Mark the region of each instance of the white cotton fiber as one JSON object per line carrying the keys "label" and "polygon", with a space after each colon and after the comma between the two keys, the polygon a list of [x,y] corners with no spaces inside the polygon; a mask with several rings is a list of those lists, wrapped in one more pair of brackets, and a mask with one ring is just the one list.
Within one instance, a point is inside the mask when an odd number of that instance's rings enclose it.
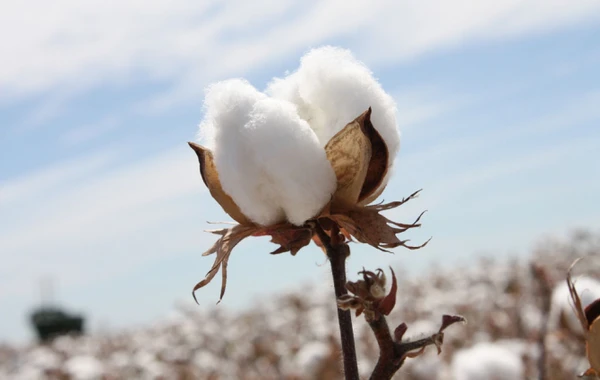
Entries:
{"label": "white cotton fiber", "polygon": [[252,87],[248,82],[241,80],[229,80],[210,87],[205,98],[206,116],[200,127],[214,156],[216,165],[224,191],[229,194],[246,216],[257,224],[268,225],[287,220],[299,226],[314,215],[330,200],[336,185],[335,175],[316,136],[307,123],[298,116],[294,105],[286,101],[269,98]]}
{"label": "white cotton fiber", "polygon": [[484,379],[495,380],[507,380],[522,379],[524,376],[524,365],[519,353],[515,351],[497,344],[489,343],[480,343],[470,348],[461,350],[456,353],[452,361],[452,369],[453,379],[458,380],[480,380]]}
{"label": "white cotton fiber", "polygon": [[296,72],[282,79],[275,79],[269,84],[266,93],[276,98],[288,100],[296,105],[300,116],[308,122],[317,135],[322,146],[326,145],[329,140],[349,122],[371,107],[373,112],[371,119],[374,126],[385,141],[390,153],[390,166],[398,151],[400,139],[396,119],[396,105],[391,96],[386,93],[367,67],[353,57],[349,50],[328,46],[312,50],[303,57],[299,68]]}
{"label": "white cotton fiber", "polygon": [[[573,302],[566,282],[562,281],[554,288],[552,296],[550,313],[548,322],[550,329],[558,329],[561,318],[566,322],[568,328],[576,332],[581,332],[582,328],[573,308]],[[584,308],[600,297],[600,282],[592,278],[583,276],[574,279],[574,284],[581,300]]]}

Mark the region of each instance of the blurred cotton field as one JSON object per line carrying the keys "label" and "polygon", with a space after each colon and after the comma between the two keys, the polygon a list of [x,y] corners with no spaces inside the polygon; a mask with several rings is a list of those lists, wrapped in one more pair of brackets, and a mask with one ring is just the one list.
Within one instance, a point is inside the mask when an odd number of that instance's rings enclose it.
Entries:
{"label": "blurred cotton field", "polygon": [[[576,269],[576,286],[586,304],[600,296],[600,256],[600,236],[578,231],[567,241],[546,240],[529,258],[512,262],[479,261],[467,267],[433,270],[428,276],[417,278],[407,276],[408,268],[395,268],[400,281],[397,307],[390,317],[392,325],[405,321],[408,325],[407,339],[420,337],[436,330],[443,313],[458,313],[468,318],[468,323],[446,333],[443,351],[439,357],[432,347],[421,357],[409,360],[394,379],[415,380],[505,380],[537,378],[540,351],[540,335],[545,320],[549,324],[545,347],[549,380],[575,379],[577,374],[587,368],[581,329],[572,311],[565,283],[566,270],[575,258],[584,257],[583,262]],[[341,365],[336,318],[331,287],[308,283],[295,291],[261,299],[251,309],[236,313],[226,312],[218,307],[178,307],[173,317],[142,328],[119,332],[78,337],[59,337],[49,345],[0,346],[0,379],[340,379]],[[375,363],[378,351],[372,333],[361,317],[355,323],[361,376],[368,376]],[[552,294],[545,294],[531,263],[543,268],[552,284]],[[551,297],[550,310],[544,310],[544,297]]]}

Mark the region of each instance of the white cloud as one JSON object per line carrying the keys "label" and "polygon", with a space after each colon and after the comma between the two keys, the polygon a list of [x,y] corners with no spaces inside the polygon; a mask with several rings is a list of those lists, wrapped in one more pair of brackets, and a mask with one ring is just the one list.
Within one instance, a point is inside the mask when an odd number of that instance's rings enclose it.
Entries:
{"label": "white cloud", "polygon": [[44,167],[36,172],[27,174],[10,180],[6,179],[0,181],[0,209],[7,206],[12,203],[17,203],[20,205],[34,197],[40,197],[58,187],[63,186],[77,179],[102,168],[114,161],[118,153],[111,151],[105,151],[88,156],[83,159],[71,160]]}
{"label": "white cloud", "polygon": [[[100,275],[106,278],[112,270],[124,270],[142,260],[190,247],[199,240],[197,233],[205,220],[200,211],[203,188],[195,156],[187,145],[144,160],[127,164],[108,171],[98,172],[94,170],[106,162],[103,155],[80,158],[75,162],[68,162],[27,177],[7,182],[3,190],[4,202],[0,203],[0,214],[11,217],[11,223],[0,223],[0,259],[4,263],[0,271],[5,292],[31,282],[40,273],[61,273],[61,281],[67,283],[83,279],[87,281]],[[101,256],[105,272],[100,272],[95,264],[90,265],[90,252]],[[50,187],[56,188],[53,192],[46,191]],[[193,211],[198,214],[193,217],[189,213]],[[166,224],[176,229],[165,228]],[[114,261],[121,263],[115,267]],[[21,207],[26,202],[27,208]]]}
{"label": "white cloud", "polygon": [[599,17],[600,2],[589,0],[518,1],[508,0],[491,2],[471,1],[386,1],[371,3],[356,1],[302,2],[294,0],[263,0],[250,3],[239,1],[223,3],[204,1],[113,1],[109,2],[64,0],[49,2],[38,0],[4,3],[0,10],[0,55],[5,58],[0,69],[0,96],[6,99],[56,88],[89,86],[108,81],[130,80],[131,73],[141,73],[152,78],[174,80],[178,83],[166,98],[157,99],[158,103],[168,104],[178,97],[196,94],[206,82],[225,75],[241,75],[245,71],[263,64],[272,63],[291,53],[299,53],[311,46],[345,36],[353,36],[357,41],[357,55],[371,64],[395,62],[437,49],[490,39],[503,38],[581,23]]}

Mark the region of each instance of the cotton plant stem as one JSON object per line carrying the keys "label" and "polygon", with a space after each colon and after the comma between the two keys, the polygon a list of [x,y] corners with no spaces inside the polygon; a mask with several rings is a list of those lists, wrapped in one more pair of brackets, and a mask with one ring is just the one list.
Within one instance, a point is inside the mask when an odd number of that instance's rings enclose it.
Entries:
{"label": "cotton plant stem", "polygon": [[337,299],[343,295],[347,294],[346,283],[346,270],[345,266],[346,260],[349,254],[349,247],[339,239],[339,232],[336,227],[332,230],[331,239],[320,226],[317,226],[316,231],[322,243],[325,248],[331,265],[335,294],[343,357],[345,380],[359,380],[359,376],[355,345],[351,314],[349,310],[345,311],[337,308]]}
{"label": "cotton plant stem", "polygon": [[385,316],[380,316],[377,320],[371,321],[370,320],[369,325],[374,333],[380,350],[380,354],[375,367],[371,375],[370,379],[384,380],[391,379],[403,363],[404,359],[399,359],[396,350],[396,345],[391,336],[389,328]]}

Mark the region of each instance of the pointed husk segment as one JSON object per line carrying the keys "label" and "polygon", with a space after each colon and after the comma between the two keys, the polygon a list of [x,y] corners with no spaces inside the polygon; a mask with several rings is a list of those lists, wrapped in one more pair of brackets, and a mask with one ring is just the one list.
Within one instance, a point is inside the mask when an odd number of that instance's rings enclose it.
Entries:
{"label": "pointed husk segment", "polygon": [[572,264],[568,270],[567,275],[567,283],[573,303],[573,308],[578,319],[584,331],[584,335],[586,342],[586,353],[590,367],[580,376],[600,376],[600,323],[599,308],[598,304],[600,300],[595,301],[584,309],[582,302],[578,294],[572,279],[572,269],[577,264],[580,259],[576,259]]}
{"label": "pointed husk segment", "polygon": [[389,154],[386,144],[371,122],[371,108],[369,108],[332,137],[325,147],[327,157],[337,177],[337,189],[333,197],[333,204],[355,205],[359,204],[364,205],[370,203],[380,195],[384,188],[382,184],[389,168]]}
{"label": "pointed husk segment", "polygon": [[215,164],[212,152],[206,148],[193,142],[188,142],[189,146],[194,150],[199,160],[201,176],[211,195],[219,204],[227,214],[228,214],[239,223],[245,225],[251,225],[252,223],[241,211],[237,205],[233,200],[223,189],[219,179],[219,175]]}
{"label": "pointed husk segment", "polygon": [[222,277],[222,282],[219,303],[225,294],[227,282],[227,267],[229,258],[233,249],[244,239],[250,236],[272,236],[271,242],[281,245],[278,249],[272,252],[273,255],[290,251],[293,256],[302,248],[310,243],[313,233],[313,229],[306,227],[299,227],[286,223],[270,227],[235,225],[229,228],[213,230],[207,231],[221,236],[213,245],[210,249],[203,253],[203,256],[211,255],[216,253],[215,261],[203,280],[197,283],[194,287],[192,293],[195,301],[197,302],[195,291],[210,283],[220,269]]}
{"label": "pointed husk segment", "polygon": [[412,246],[407,244],[408,240],[400,240],[397,235],[410,229],[420,227],[420,219],[425,212],[421,213],[413,223],[407,224],[395,222],[382,215],[381,212],[398,207],[417,196],[420,190],[401,201],[379,204],[368,206],[356,206],[349,209],[337,212],[333,209],[330,215],[324,216],[337,224],[342,229],[355,238],[359,242],[368,244],[378,249],[389,253],[389,249],[401,246],[412,250],[424,247],[429,241],[417,246]]}

